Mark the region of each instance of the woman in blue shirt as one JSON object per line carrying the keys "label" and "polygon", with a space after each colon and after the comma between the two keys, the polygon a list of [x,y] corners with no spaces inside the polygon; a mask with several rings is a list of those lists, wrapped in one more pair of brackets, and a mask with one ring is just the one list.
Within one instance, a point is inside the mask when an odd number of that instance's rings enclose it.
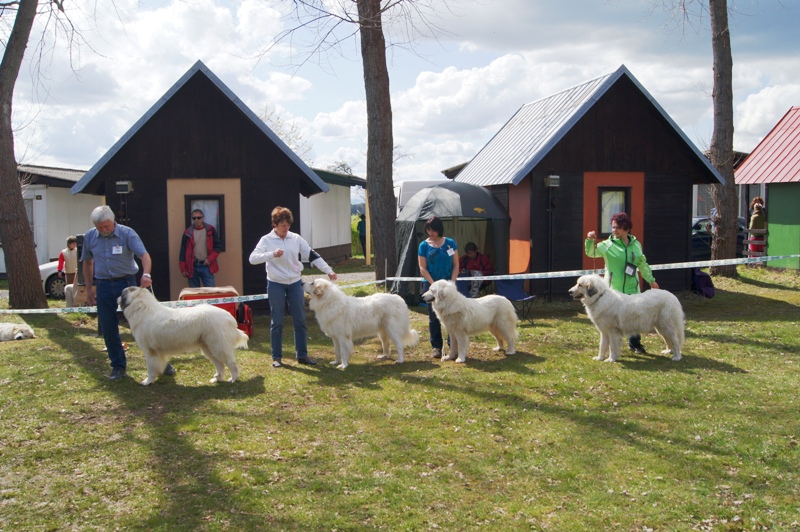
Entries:
{"label": "woman in blue shirt", "polygon": [[[418,260],[420,272],[424,279],[422,293],[426,292],[434,281],[445,279],[455,282],[458,276],[459,266],[456,242],[452,239],[444,236],[444,229],[442,221],[433,215],[426,223],[424,227],[428,238],[420,244],[418,251]],[[432,348],[432,357],[439,359],[442,355],[443,341],[440,322],[433,309],[433,305],[429,303],[428,308],[430,340]]]}

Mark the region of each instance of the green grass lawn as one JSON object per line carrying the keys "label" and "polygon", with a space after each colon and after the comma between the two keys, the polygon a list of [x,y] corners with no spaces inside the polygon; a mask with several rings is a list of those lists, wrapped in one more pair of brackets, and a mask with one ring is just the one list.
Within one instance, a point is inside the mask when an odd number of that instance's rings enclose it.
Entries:
{"label": "green grass lawn", "polygon": [[[493,353],[489,334],[475,338],[466,365],[430,360],[426,318],[421,307],[412,309],[412,321],[424,340],[401,365],[376,360],[381,345],[374,339],[360,342],[347,370],[334,370],[332,345],[309,315],[309,347],[319,366],[296,366],[287,355],[283,369],[270,368],[268,317],[258,317],[249,351],[239,351],[240,382],[209,385],[214,367],[198,353],[172,359],[179,373],[145,388],[136,383],[145,376],[144,360],[125,327],[123,339],[130,343],[128,380],[108,382],[109,367],[93,318],[77,314],[24,317],[38,332],[35,341],[0,343],[0,529],[5,530],[418,530],[797,530],[800,525],[800,402],[800,277],[794,273],[741,268],[739,280],[715,279],[718,295],[709,301],[692,294],[679,294],[688,319],[684,360],[674,364],[668,356],[624,354],[617,364],[594,362],[599,336],[577,302],[536,303],[535,325],[521,324],[517,355]],[[642,341],[653,354],[664,348],[658,336],[646,335]],[[292,352],[292,329],[286,321],[284,350]]]}

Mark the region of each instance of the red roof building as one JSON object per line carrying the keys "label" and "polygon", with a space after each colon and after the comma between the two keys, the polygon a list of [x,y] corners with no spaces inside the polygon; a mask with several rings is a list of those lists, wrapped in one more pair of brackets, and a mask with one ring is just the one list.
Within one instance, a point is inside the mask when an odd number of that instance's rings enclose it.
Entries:
{"label": "red roof building", "polygon": [[[766,203],[768,236],[767,241],[767,253],[771,256],[783,256],[800,254],[800,209],[796,208],[800,200],[800,107],[792,107],[758,145],[735,172],[735,181],[737,185],[765,184],[766,188],[765,199]],[[798,257],[767,262],[769,266],[800,269],[800,259]]]}
{"label": "red roof building", "polygon": [[735,172],[735,184],[790,183],[800,182],[800,107],[792,107],[751,153]]}

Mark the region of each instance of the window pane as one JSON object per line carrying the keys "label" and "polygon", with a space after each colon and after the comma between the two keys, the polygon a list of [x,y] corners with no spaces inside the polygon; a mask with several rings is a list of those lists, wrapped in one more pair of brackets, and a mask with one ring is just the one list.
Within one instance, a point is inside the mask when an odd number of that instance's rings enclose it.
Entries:
{"label": "window pane", "polygon": [[626,195],[624,190],[608,190],[601,192],[601,211],[600,216],[601,232],[607,234],[611,234],[611,216],[618,213],[626,211]]}
{"label": "window pane", "polygon": [[204,218],[204,222],[216,228],[219,228],[219,200],[215,199],[193,199],[191,202],[191,210],[199,209],[203,211]]}

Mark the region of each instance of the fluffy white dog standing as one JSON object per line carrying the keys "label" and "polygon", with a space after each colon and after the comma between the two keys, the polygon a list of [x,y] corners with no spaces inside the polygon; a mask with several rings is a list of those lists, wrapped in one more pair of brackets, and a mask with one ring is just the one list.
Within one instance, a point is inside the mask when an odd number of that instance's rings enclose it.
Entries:
{"label": "fluffy white dog standing", "polygon": [[11,341],[16,340],[31,339],[35,338],[34,330],[28,324],[6,323],[0,323],[0,341]]}
{"label": "fluffy white dog standing", "polygon": [[678,362],[681,358],[681,350],[684,343],[684,314],[679,300],[668,291],[657,289],[634,295],[623,294],[612,289],[604,279],[598,275],[587,275],[579,278],[576,284],[569,291],[570,296],[581,300],[589,317],[601,334],[599,353],[595,360],[614,362],[620,357],[620,345],[622,337],[643,333],[657,332],[665,341],[667,348],[662,354],[673,353],[672,360]]}
{"label": "fluffy white dog standing", "polygon": [[122,293],[119,302],[137,344],[144,353],[148,375],[140,384],[147,386],[163,374],[170,356],[198,349],[213,362],[216,370],[212,383],[222,380],[225,366],[229,368],[231,376],[228,382],[235,382],[240,374],[235,357],[235,348],[246,348],[249,338],[245,333],[238,329],[236,321],[230,313],[212,305],[203,304],[188,308],[174,309],[162,305],[149,290],[138,287],[127,287]]}
{"label": "fluffy white dog standing", "polygon": [[455,359],[457,363],[465,362],[469,344],[469,336],[488,331],[498,340],[494,351],[502,350],[506,343],[505,355],[515,354],[515,345],[518,335],[516,328],[517,320],[516,310],[511,302],[504,297],[496,295],[488,295],[476,299],[468,298],[459,293],[455,284],[446,280],[439,280],[434,282],[421,297],[432,306],[436,314],[445,327],[451,339],[450,356],[443,354],[442,359]]}
{"label": "fluffy white dog standing", "polygon": [[379,293],[364,297],[351,297],[342,292],[336,285],[325,279],[319,278],[312,281],[304,281],[303,290],[311,296],[309,306],[315,313],[316,318],[323,332],[334,341],[335,359],[332,363],[343,369],[348,366],[354,347],[354,340],[378,335],[382,343],[383,353],[379,358],[383,359],[388,358],[391,349],[390,342],[394,343],[398,353],[396,363],[404,363],[404,347],[415,347],[419,341],[419,335],[410,325],[409,312],[404,300],[399,295]]}

